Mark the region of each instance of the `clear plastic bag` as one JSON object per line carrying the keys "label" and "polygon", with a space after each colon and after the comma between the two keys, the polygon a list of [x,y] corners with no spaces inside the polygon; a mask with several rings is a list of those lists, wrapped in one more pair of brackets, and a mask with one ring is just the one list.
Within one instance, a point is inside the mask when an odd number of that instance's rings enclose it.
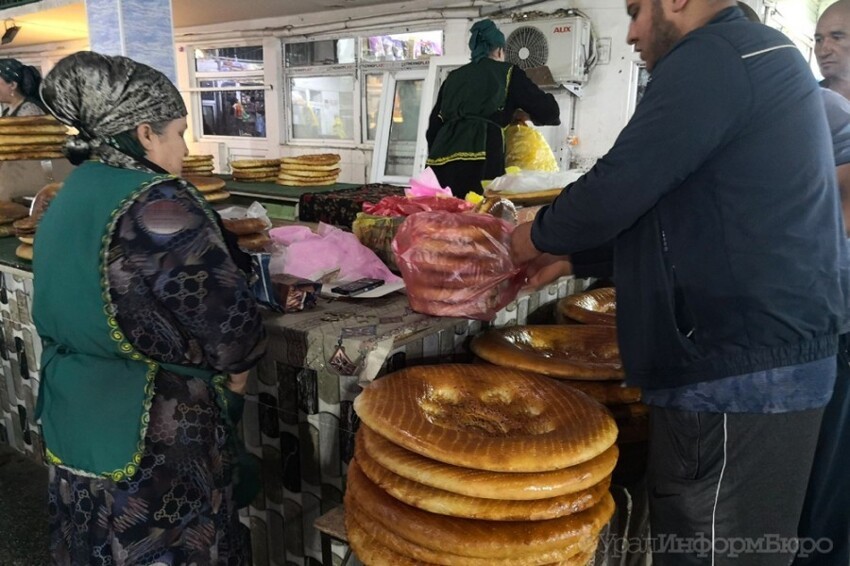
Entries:
{"label": "clear plastic bag", "polygon": [[403,277],[411,306],[415,311],[436,316],[460,317],[484,320],[490,320],[505,306],[514,299],[523,282],[523,272],[511,261],[509,248],[512,225],[505,221],[486,214],[433,212],[422,212],[410,216],[400,227],[392,244],[396,260]]}
{"label": "clear plastic bag", "polygon": [[514,166],[524,170],[555,172],[560,170],[552,150],[541,133],[532,127],[522,122],[515,122],[508,125],[505,129],[506,154],[505,161],[506,167]]}

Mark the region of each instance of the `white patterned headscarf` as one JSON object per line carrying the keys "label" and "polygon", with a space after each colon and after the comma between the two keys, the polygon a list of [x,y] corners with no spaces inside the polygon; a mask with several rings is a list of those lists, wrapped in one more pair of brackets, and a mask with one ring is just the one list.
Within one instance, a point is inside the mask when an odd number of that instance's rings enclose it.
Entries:
{"label": "white patterned headscarf", "polygon": [[84,50],[60,60],[45,78],[41,87],[41,97],[49,112],[60,121],[77,129],[80,133],[67,143],[66,154],[90,154],[106,163],[117,167],[146,170],[150,170],[152,164],[145,159],[143,150],[131,133],[141,124],[167,122],[187,115],[187,111],[182,98],[173,83],[162,73],[148,66],[121,56],[107,56]]}

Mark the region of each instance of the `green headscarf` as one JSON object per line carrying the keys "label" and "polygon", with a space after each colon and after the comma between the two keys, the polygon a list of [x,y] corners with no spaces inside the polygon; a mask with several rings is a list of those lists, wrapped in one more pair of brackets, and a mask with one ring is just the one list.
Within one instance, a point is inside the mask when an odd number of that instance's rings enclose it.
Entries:
{"label": "green headscarf", "polygon": [[471,29],[471,36],[469,42],[472,62],[477,62],[487,57],[496,48],[505,46],[505,37],[492,20],[485,19],[475,23]]}

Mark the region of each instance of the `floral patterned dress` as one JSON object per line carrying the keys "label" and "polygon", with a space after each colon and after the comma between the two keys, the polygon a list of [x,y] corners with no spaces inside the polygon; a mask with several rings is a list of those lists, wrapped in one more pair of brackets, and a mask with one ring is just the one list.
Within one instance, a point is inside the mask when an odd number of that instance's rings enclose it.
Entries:
{"label": "floral patterned dress", "polygon": [[[142,462],[135,476],[120,482],[76,474],[62,467],[51,467],[49,487],[50,549],[54,564],[79,566],[184,565],[240,565],[252,563],[248,530],[239,522],[232,496],[230,451],[225,450],[227,432],[211,386],[199,378],[189,378],[161,370],[155,381],[155,389]],[[161,362],[205,367],[236,374],[253,366],[265,350],[265,341],[261,319],[244,274],[238,269],[220,236],[193,197],[176,183],[168,182],[155,186],[140,197],[120,219],[110,247],[108,273],[110,292],[120,327],[138,350]]]}

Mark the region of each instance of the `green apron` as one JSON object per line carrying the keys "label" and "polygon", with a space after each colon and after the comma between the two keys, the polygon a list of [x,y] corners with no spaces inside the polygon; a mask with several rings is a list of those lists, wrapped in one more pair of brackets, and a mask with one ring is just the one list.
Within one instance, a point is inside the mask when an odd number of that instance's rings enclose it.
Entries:
{"label": "green apron", "polygon": [[[39,224],[33,259],[34,283],[33,319],[44,344],[41,362],[41,377],[36,418],[40,417],[48,461],[84,475],[108,477],[115,481],[130,478],[137,470],[142,457],[156,375],[160,368],[188,377],[201,378],[212,386],[231,440],[230,447],[235,453],[240,445],[233,428],[241,413],[243,399],[225,388],[226,376],[209,369],[158,363],[135,349],[117,325],[108,288],[108,249],[117,221],[141,194],[155,185],[175,177],[112,167],[98,162],[87,162],[75,170],[65,181]],[[191,191],[212,220],[214,214],[199,193]]]}
{"label": "green apron", "polygon": [[450,73],[442,88],[441,103],[439,114],[443,122],[430,148],[426,164],[430,166],[438,166],[454,161],[477,161],[486,159],[487,135],[488,126],[492,124],[501,129],[501,125],[491,121],[490,117],[504,108],[506,102],[513,66],[509,63],[500,62],[487,58],[475,63],[470,63]]}

